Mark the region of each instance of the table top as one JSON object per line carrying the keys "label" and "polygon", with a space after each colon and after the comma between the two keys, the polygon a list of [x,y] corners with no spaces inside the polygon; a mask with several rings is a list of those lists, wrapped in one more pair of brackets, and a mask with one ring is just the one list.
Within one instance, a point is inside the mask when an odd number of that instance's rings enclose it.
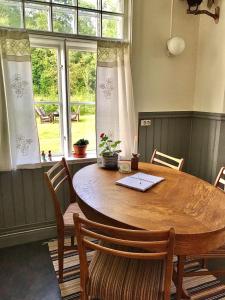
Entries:
{"label": "table top", "polygon": [[[139,163],[139,168],[138,172],[148,173],[155,176],[160,176],[166,179],[145,192],[136,191],[122,186],[116,185],[115,182],[123,177],[131,175],[132,174],[122,174],[117,171],[112,171],[99,168],[96,164],[87,166],[76,173],[73,179],[73,186],[79,198],[79,203],[84,210],[88,209],[92,210],[92,214],[98,213],[102,216],[109,220],[113,220],[119,224],[124,224],[132,228],[138,228],[150,230],[167,230],[172,227],[175,229],[176,237],[179,247],[188,240],[194,242],[202,241],[202,250],[209,251],[221,245],[225,242],[225,233],[223,229],[225,226],[225,193],[212,185],[198,178],[186,173],[168,168],[146,163]],[[190,245],[186,244],[185,248],[189,248],[185,254],[197,254],[196,250],[190,248]],[[183,252],[178,248],[177,253]]]}

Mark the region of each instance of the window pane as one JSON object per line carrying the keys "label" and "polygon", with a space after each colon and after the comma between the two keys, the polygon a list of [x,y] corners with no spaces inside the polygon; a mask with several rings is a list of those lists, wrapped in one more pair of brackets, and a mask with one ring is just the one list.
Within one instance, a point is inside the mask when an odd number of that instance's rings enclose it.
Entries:
{"label": "window pane", "polygon": [[96,53],[83,51],[69,50],[69,67],[70,89],[70,100],[72,101],[95,102],[96,78]]}
{"label": "window pane", "polygon": [[102,0],[102,10],[105,11],[115,12],[119,13],[123,13],[124,11],[124,0]]}
{"label": "window pane", "polygon": [[25,4],[26,25],[26,29],[27,28],[35,30],[41,30],[48,31],[49,29],[49,7],[48,5],[30,4]]}
{"label": "window pane", "polygon": [[78,16],[78,27],[79,33],[80,35],[99,36],[100,28],[100,14],[98,13],[88,12],[80,10],[79,9]]}
{"label": "window pane", "polygon": [[70,95],[71,119],[71,128],[72,144],[76,142],[79,138],[84,138],[89,140],[88,150],[92,151],[96,149],[95,122],[95,102],[96,80],[96,53],[85,51],[80,51],[69,49],[69,73]]}
{"label": "window pane", "polygon": [[80,8],[81,7],[93,9],[98,9],[99,7],[99,1],[97,0],[78,0],[78,4]]}
{"label": "window pane", "polygon": [[51,2],[55,3],[67,5],[77,5],[77,1],[75,0],[54,0]]}
{"label": "window pane", "polygon": [[106,15],[102,15],[102,36],[105,37],[121,39],[123,38],[123,17],[118,16],[108,15],[104,14]]}
{"label": "window pane", "polygon": [[72,33],[76,33],[76,11],[72,9],[68,9],[60,7],[53,7],[53,29],[55,32]]}
{"label": "window pane", "polygon": [[72,119],[71,122],[72,144],[76,143],[79,139],[83,138],[88,140],[89,142],[88,146],[87,147],[87,151],[95,151],[96,149],[96,142],[95,121],[95,106],[85,105],[76,106],[78,105],[72,105],[71,107],[71,111],[75,111],[73,112],[71,114],[71,119],[76,111],[77,111],[79,107],[80,111],[80,114],[79,121],[73,120]]}
{"label": "window pane", "polygon": [[32,67],[33,87],[34,97],[35,101],[45,101],[58,102],[58,74],[57,49],[53,48],[32,48]]}
{"label": "window pane", "polygon": [[7,1],[2,0],[0,4],[0,26],[11,27],[15,28],[19,28],[23,27],[22,16],[22,4],[21,2]]}
{"label": "window pane", "polygon": [[60,126],[61,116],[60,107],[58,103],[58,57],[57,59],[58,51],[56,48],[44,48],[38,47],[36,48],[32,48],[32,72],[33,82],[34,102],[39,103],[35,105],[35,107],[37,124],[41,150],[46,152],[51,150],[53,155],[62,154],[61,140],[61,136],[60,132],[61,124]]}
{"label": "window pane", "polygon": [[[48,105],[50,104],[43,104],[39,105],[35,105],[36,119],[37,123],[38,131],[40,146],[40,150],[45,152],[46,153],[46,157],[47,159],[47,154],[50,149],[52,151],[52,155],[62,154],[61,145],[60,131],[59,112],[59,106],[54,104]],[[53,116],[54,114],[58,115],[54,117]]]}

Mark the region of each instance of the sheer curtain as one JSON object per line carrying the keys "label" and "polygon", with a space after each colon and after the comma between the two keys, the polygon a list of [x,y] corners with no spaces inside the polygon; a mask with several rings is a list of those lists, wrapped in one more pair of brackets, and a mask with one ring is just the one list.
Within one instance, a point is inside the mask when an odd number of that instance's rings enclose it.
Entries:
{"label": "sheer curtain", "polygon": [[[124,159],[130,159],[133,152],[137,152],[135,140],[137,133],[137,128],[134,105],[132,81],[131,75],[129,46],[127,43],[115,42],[103,42],[98,42],[97,57],[97,117],[96,121],[97,135],[97,144],[99,144],[99,135],[103,132],[110,136],[114,139],[118,139],[122,141],[121,146],[122,151],[121,156]],[[97,152],[99,153],[99,148]]]}
{"label": "sheer curtain", "polygon": [[32,81],[30,46],[28,34],[24,32],[20,32],[4,30],[0,30],[0,151],[1,155],[0,160],[0,171],[16,169],[18,165],[38,163],[40,162],[40,157],[39,144],[36,124],[33,104]]}

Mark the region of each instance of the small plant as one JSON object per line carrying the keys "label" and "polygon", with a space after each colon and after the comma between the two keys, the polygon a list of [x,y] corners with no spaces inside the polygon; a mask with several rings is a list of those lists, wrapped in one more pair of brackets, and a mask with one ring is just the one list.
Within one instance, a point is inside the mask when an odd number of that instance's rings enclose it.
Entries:
{"label": "small plant", "polygon": [[75,144],[74,142],[74,146],[84,146],[89,144],[89,141],[84,139],[79,139]]}
{"label": "small plant", "polygon": [[81,158],[86,157],[86,150],[87,146],[89,143],[89,141],[84,139],[83,137],[83,139],[79,139],[74,145],[73,143],[74,152],[74,156],[78,158]]}
{"label": "small plant", "polygon": [[114,156],[121,152],[121,150],[117,149],[119,145],[121,142],[120,140],[114,141],[111,140],[105,133],[101,133],[100,138],[101,140],[98,147],[103,148],[100,154],[100,155],[105,156]]}

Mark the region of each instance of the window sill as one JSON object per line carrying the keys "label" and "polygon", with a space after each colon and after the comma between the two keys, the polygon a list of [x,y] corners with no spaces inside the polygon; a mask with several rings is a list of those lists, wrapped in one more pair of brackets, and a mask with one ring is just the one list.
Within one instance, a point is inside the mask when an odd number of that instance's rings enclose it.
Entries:
{"label": "window sill", "polygon": [[[34,164],[29,164],[19,165],[18,164],[17,169],[34,169],[44,167],[49,167],[53,165],[57,162],[61,160],[62,156],[54,156],[56,157],[52,157],[52,161],[46,161]],[[68,164],[76,164],[93,163],[97,162],[97,160],[96,153],[87,153],[87,156],[84,158],[76,158],[72,156],[66,158]]]}

